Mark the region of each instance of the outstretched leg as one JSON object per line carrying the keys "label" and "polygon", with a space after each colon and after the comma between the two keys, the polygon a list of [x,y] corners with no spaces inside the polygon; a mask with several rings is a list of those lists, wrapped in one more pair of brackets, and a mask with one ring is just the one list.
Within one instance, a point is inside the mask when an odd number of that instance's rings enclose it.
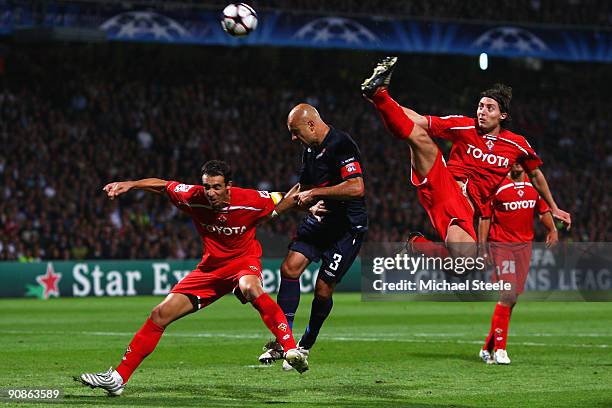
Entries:
{"label": "outstretched leg", "polygon": [[[477,253],[475,234],[467,223],[472,223],[473,210],[446,167],[437,146],[423,127],[413,121],[424,121],[423,117],[410,110],[399,105],[390,95],[387,89],[397,58],[388,56],[377,65],[372,76],[364,81],[361,87],[364,96],[372,102],[380,114],[387,129],[397,138],[405,141],[409,144],[411,152],[412,180],[419,191],[419,199],[428,212],[434,226],[442,238],[446,248],[434,244],[421,235],[413,235],[408,242],[410,248],[428,256],[475,257]],[[456,199],[452,200],[454,194]]]}
{"label": "outstretched leg", "polygon": [[254,275],[243,275],[239,281],[239,287],[245,297],[261,315],[262,320],[275,337],[277,341],[282,347],[285,352],[296,347],[294,339],[286,318],[281,309],[263,289],[258,276]]}
{"label": "outstretched leg", "polygon": [[103,388],[111,395],[120,395],[132,374],[146,357],[154,351],[166,327],[174,321],[194,311],[194,306],[191,301],[186,295],[178,293],[171,293],[160,304],[155,307],[142,327],[137,331],[129,345],[117,369],[95,374],[91,373],[84,373],[75,379],[93,388]]}
{"label": "outstretched leg", "polygon": [[374,104],[380,115],[386,128],[397,138],[405,141],[410,145],[412,166],[421,178],[427,175],[435,163],[439,149],[425,130],[411,119],[408,114],[410,110],[401,106],[390,96],[388,89],[393,71],[398,57],[386,57],[376,66],[371,77],[365,80],[361,86],[364,96]]}
{"label": "outstretched leg", "polygon": [[253,275],[243,275],[239,281],[239,287],[243,295],[253,306],[259,312],[264,323],[276,338],[276,340],[282,347],[284,356],[287,362],[301,374],[308,369],[307,355],[298,350],[293,336],[292,331],[282,310],[262,288],[259,276]]}
{"label": "outstretched leg", "polygon": [[171,293],[158,305],[154,308],[146,322],[136,334],[130,343],[117,369],[125,384],[132,374],[145,358],[154,351],[166,327],[174,321],[194,311],[194,307],[191,301],[186,295],[178,293]]}

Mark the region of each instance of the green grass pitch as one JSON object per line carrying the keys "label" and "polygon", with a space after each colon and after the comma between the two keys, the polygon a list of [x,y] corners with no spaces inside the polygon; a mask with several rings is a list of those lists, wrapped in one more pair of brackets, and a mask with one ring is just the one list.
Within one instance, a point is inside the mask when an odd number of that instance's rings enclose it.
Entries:
{"label": "green grass pitch", "polygon": [[[307,407],[381,406],[400,407],[612,407],[612,303],[591,303],[519,302],[512,317],[508,350],[512,361],[511,366],[487,366],[476,357],[489,325],[494,303],[388,302],[361,302],[359,294],[337,294],[333,311],[310,357],[311,370],[302,375],[283,372],[279,364],[269,367],[258,366],[257,357],[269,335],[255,310],[229,297],[170,326],[154,352],[133,376],[122,397],[108,398],[103,391],[86,388],[73,381],[72,376],[84,371],[102,371],[117,364],[132,335],[142,324],[152,307],[162,299],[153,297],[32,300],[0,300],[0,326],[1,354],[0,387],[29,387],[62,388],[65,393],[62,406],[151,406],[236,407],[281,405]],[[303,296],[296,323],[298,339],[307,320],[311,297]],[[23,402],[16,406],[49,406],[49,403]]]}

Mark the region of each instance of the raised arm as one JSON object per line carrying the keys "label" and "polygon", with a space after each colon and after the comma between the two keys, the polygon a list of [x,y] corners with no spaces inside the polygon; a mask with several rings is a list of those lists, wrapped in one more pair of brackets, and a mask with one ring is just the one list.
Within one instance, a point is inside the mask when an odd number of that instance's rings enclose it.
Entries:
{"label": "raised arm", "polygon": [[107,184],[103,189],[111,200],[118,196],[127,192],[133,189],[138,189],[159,194],[163,194],[167,181],[155,178],[148,178],[144,179],[127,181],[112,182]]}
{"label": "raised arm", "polygon": [[568,230],[571,228],[571,215],[567,212],[559,208],[553,198],[547,182],[542,172],[538,167],[528,174],[529,177],[532,184],[539,194],[546,202],[550,208],[553,217],[560,220],[566,224]]}

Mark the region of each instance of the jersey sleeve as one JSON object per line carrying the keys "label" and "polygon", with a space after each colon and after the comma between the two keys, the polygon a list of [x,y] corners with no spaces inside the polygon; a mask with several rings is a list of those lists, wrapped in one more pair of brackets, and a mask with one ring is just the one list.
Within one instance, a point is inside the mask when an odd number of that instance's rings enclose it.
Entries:
{"label": "jersey sleeve", "polygon": [[248,190],[246,196],[246,200],[245,205],[259,210],[256,214],[257,219],[265,217],[269,215],[274,209],[276,205],[282,200],[283,194],[279,192],[275,192],[252,190]]}
{"label": "jersey sleeve", "polygon": [[482,211],[481,218],[492,218],[493,213],[494,199],[491,199],[489,202],[482,207]]}
{"label": "jersey sleeve", "polygon": [[545,200],[541,197],[538,197],[538,199],[536,205],[538,213],[539,214],[541,215],[551,211],[550,207],[548,205]]}
{"label": "jersey sleeve", "polygon": [[543,162],[539,157],[535,151],[523,137],[520,144],[524,155],[516,161],[521,164],[527,173],[530,173],[534,170],[541,166]]}
{"label": "jersey sleeve", "polygon": [[360,153],[356,145],[350,140],[346,139],[339,143],[336,147],[333,157],[335,164],[340,169],[340,175],[343,180],[346,180],[357,177],[363,177],[363,170],[362,170]]}
{"label": "jersey sleeve", "polygon": [[475,127],[475,123],[474,119],[461,115],[450,115],[441,117],[428,115],[427,118],[429,127],[428,130],[428,134],[432,137],[437,137],[455,142],[461,135],[461,130],[469,129]]}
{"label": "jersey sleeve", "polygon": [[186,184],[175,181],[167,181],[165,189],[167,195],[175,206],[183,211],[190,213],[192,204],[202,204],[207,205],[206,199],[204,195],[202,186]]}

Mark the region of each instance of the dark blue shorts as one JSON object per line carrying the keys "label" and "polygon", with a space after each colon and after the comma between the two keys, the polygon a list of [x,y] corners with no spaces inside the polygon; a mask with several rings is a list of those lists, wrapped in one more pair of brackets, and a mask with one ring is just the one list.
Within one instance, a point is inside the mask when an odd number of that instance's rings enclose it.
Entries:
{"label": "dark blue shorts", "polygon": [[365,231],[355,231],[349,226],[321,225],[308,219],[298,226],[297,236],[289,246],[289,249],[301,253],[312,262],[323,261],[317,277],[328,283],[339,283],[357,257],[365,236]]}

